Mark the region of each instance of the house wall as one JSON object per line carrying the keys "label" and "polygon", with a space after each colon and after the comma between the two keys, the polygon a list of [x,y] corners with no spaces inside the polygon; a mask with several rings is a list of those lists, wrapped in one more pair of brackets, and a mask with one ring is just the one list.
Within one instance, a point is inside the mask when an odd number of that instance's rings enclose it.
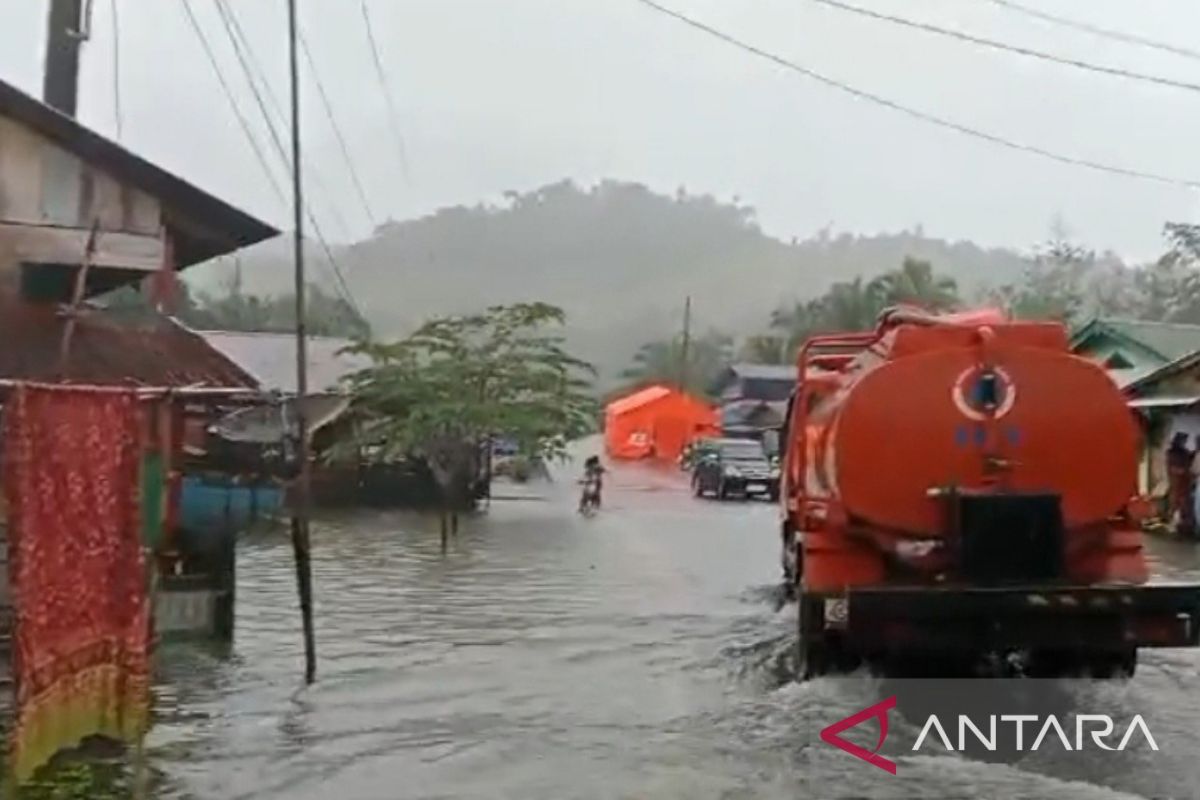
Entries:
{"label": "house wall", "polygon": [[157,200],[147,193],[120,182],[96,165],[89,164],[17,121],[0,116],[0,280],[12,280],[11,274],[19,263],[79,264],[94,224],[97,231],[92,260],[93,266],[148,271],[155,271],[163,264],[164,250],[161,229],[161,209]]}
{"label": "house wall", "polygon": [[[1140,488],[1144,492],[1162,492],[1166,479],[1165,451],[1176,432],[1188,435],[1189,446],[1196,448],[1196,436],[1200,434],[1200,413],[1194,408],[1167,409],[1151,412],[1146,430]],[[1160,380],[1139,394],[1143,397],[1183,397],[1200,396],[1200,366]]]}

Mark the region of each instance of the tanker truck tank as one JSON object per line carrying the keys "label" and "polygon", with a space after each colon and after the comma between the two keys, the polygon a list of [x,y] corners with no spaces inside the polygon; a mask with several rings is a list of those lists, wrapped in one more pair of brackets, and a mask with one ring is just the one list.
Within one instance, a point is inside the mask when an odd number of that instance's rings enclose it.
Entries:
{"label": "tanker truck tank", "polygon": [[902,652],[978,656],[1016,651],[1040,663],[1083,663],[1097,672],[1132,671],[1138,646],[1179,646],[1200,644],[1200,587],[1150,585],[1140,533],[1136,492],[1139,432],[1122,394],[1100,366],[1070,354],[1065,329],[1059,324],[1011,322],[993,310],[939,318],[909,308],[885,311],[875,332],[812,338],[798,357],[798,380],[784,435],[784,569],[799,603],[801,662],[809,673]]}

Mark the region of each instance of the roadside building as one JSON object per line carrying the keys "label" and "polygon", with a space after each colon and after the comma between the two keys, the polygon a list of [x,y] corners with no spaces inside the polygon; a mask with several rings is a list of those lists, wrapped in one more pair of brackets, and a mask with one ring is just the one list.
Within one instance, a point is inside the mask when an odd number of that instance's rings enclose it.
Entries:
{"label": "roadside building", "polygon": [[1200,434],[1200,345],[1195,351],[1161,367],[1125,387],[1131,407],[1138,413],[1144,432],[1139,482],[1139,491],[1159,497],[1165,496],[1167,482],[1166,451],[1175,434],[1186,434],[1189,447],[1195,450]]}
{"label": "roadside building", "polygon": [[1136,382],[1167,365],[1200,350],[1200,325],[1097,317],[1077,329],[1071,336],[1070,345],[1074,353],[1102,364],[1116,383],[1123,388]]}
{"label": "roadside building", "polygon": [[176,534],[179,478],[188,419],[206,416],[236,396],[257,394],[255,380],[196,336],[160,313],[129,315],[94,307],[88,299],[113,289],[153,279],[161,307],[169,311],[174,278],[180,270],[275,236],[276,229],[118,145],[4,81],[0,81],[0,409],[7,391],[18,382],[67,383],[94,386],[136,386],[143,392],[145,461],[142,470],[143,528],[147,543],[164,564],[157,621],[161,629],[213,624],[222,597],[232,600],[231,585],[215,591],[212,581],[223,577],[204,573],[204,553],[191,562]]}
{"label": "roadside building", "polygon": [[[336,337],[309,337],[306,343],[309,392],[303,400],[297,399],[296,342],[292,334],[263,332],[198,331],[206,342],[254,377],[261,388],[275,398],[271,404],[237,411],[211,427],[211,444],[222,453],[218,460],[231,460],[233,468],[263,476],[271,475],[274,465],[286,462],[285,451],[294,440],[299,407],[303,405],[314,462],[313,497],[319,503],[350,501],[356,496],[357,464],[351,462],[346,470],[329,463],[324,456],[329,447],[343,437],[350,422],[345,415],[352,404],[342,380],[371,364],[366,356],[343,352],[353,341]],[[242,513],[271,512],[284,501],[277,483],[262,481],[240,488],[231,499],[221,475],[210,478],[196,476],[189,495],[194,501],[189,510],[202,516],[219,512],[229,502]]]}
{"label": "roadside building", "polygon": [[783,427],[788,400],[796,386],[797,372],[795,365],[770,365],[738,363],[725,368],[711,389],[711,393],[719,398],[722,434],[727,437],[757,439],[773,452],[777,449],[777,432]]}

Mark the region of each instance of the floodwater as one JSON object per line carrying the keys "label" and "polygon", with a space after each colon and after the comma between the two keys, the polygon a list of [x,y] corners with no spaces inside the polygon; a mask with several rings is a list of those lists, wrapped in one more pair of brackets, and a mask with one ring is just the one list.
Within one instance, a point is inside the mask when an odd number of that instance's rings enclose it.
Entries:
{"label": "floodwater", "polygon": [[[569,481],[523,489],[525,499],[498,498],[487,513],[468,520],[443,557],[432,522],[406,514],[364,513],[320,520],[314,531],[319,681],[300,691],[302,664],[290,545],[278,534],[249,537],[240,549],[237,636],[231,654],[175,645],[162,652],[157,721],[146,751],[156,798],[394,800],[398,798],[704,798],[965,797],[1112,798],[1200,796],[1200,780],[1146,756],[1139,771],[1064,779],[1043,766],[993,765],[955,755],[902,758],[899,777],[887,776],[819,742],[817,730],[873,701],[870,676],[796,684],[790,681],[794,608],[775,609],[778,562],[775,507],[765,503],[719,503],[691,498],[682,475],[628,466],[610,475],[604,510],[591,520],[574,514],[575,488]],[[1161,740],[1200,726],[1200,655],[1186,650],[1147,653],[1131,684]],[[1155,542],[1163,571],[1200,580],[1200,555],[1192,544]]]}

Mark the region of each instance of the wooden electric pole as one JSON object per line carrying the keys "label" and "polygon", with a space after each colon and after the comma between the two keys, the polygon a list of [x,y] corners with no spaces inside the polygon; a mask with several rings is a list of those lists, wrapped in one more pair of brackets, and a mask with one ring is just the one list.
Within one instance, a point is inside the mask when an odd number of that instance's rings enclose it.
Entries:
{"label": "wooden electric pole", "polygon": [[48,17],[47,36],[43,90],[43,101],[66,115],[75,117],[77,108],[78,79],[81,44],[87,37],[84,15],[84,0],[51,0]]}
{"label": "wooden electric pole", "polygon": [[686,296],[683,323],[679,382],[681,391],[688,392],[688,377],[689,365],[688,361],[690,353],[690,331],[691,301],[690,296]]}
{"label": "wooden electric pole", "polygon": [[295,324],[297,387],[295,410],[297,437],[296,457],[299,465],[293,500],[292,537],[300,605],[302,616],[305,653],[305,682],[310,685],[315,681],[316,659],[312,594],[310,521],[311,501],[311,474],[309,452],[308,422],[305,404],[307,393],[307,361],[305,292],[306,286],[303,243],[303,192],[301,162],[299,90],[297,0],[287,0],[288,13],[292,151],[291,156],[293,192]]}

